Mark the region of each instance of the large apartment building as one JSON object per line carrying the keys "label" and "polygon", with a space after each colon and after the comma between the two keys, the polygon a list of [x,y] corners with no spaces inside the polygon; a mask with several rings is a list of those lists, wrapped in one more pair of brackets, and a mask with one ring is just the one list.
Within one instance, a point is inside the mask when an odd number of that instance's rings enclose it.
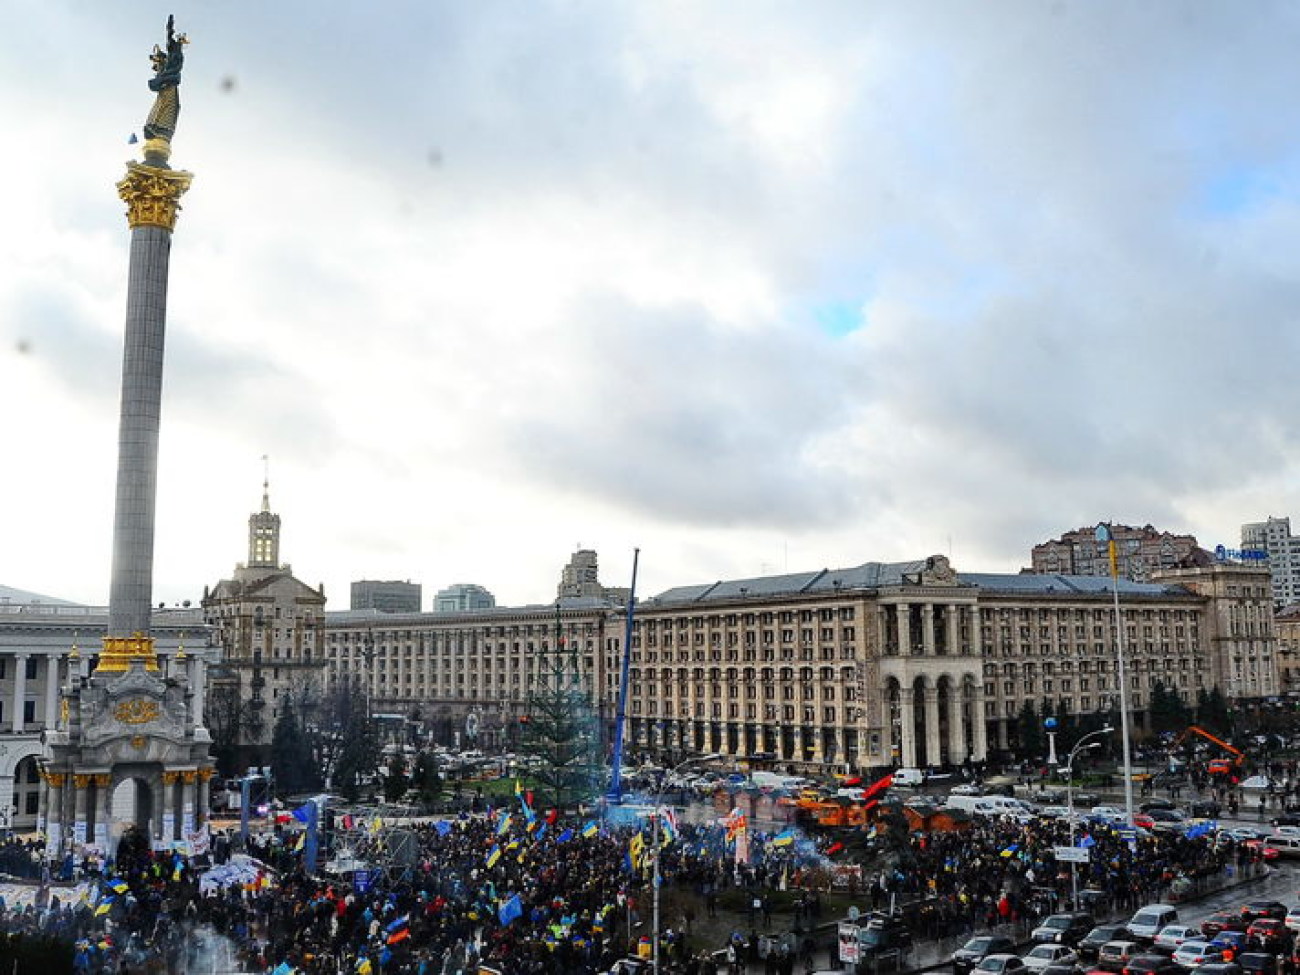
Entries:
{"label": "large apartment building", "polygon": [[1300,601],[1300,537],[1291,535],[1290,517],[1279,518],[1270,516],[1266,521],[1244,524],[1241,528],[1241,547],[1244,554],[1264,553],[1270,573],[1274,603],[1279,609]]}
{"label": "large apartment building", "polygon": [[[1210,554],[1201,548],[1194,536],[1175,534],[1147,526],[1107,525],[1117,546],[1117,567],[1121,576],[1132,581],[1148,581],[1158,572],[1181,567],[1204,567],[1212,561]],[[1057,538],[1035,545],[1031,551],[1031,572],[1041,574],[1110,576],[1111,570],[1107,543],[1097,541],[1095,525],[1070,531]]]}
{"label": "large apartment building", "polygon": [[[1119,691],[1114,593],[1118,592],[1131,707],[1139,733],[1157,681],[1194,704],[1198,693],[1216,686],[1239,700],[1261,699],[1280,693],[1267,574],[1257,567],[1227,564],[1176,570],[1144,583],[1090,576],[956,573],[943,556],[915,562],[860,566],[675,588],[639,603],[634,616],[627,737],[633,746],[664,754],[706,750],[811,769],[956,763],[1015,746],[1017,717],[1024,703],[1046,699],[1077,714],[1108,710]],[[329,680],[358,679],[378,709],[418,715],[445,738],[470,721],[491,741],[507,742],[546,657],[560,644],[573,651],[607,730],[615,713],[626,608],[610,598],[563,597],[554,605],[390,617],[373,614],[328,614],[325,627]]]}

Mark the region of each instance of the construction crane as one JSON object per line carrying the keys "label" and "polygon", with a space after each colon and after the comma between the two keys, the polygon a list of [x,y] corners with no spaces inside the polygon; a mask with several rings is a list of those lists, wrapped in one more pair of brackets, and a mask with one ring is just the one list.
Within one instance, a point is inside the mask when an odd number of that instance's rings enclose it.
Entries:
{"label": "construction crane", "polygon": [[1197,735],[1204,738],[1229,753],[1233,757],[1212,759],[1208,764],[1207,769],[1211,775],[1226,775],[1231,774],[1241,769],[1245,762],[1245,756],[1241,751],[1230,744],[1198,726],[1189,727],[1176,738],[1170,751],[1175,751],[1184,744],[1189,735]]}

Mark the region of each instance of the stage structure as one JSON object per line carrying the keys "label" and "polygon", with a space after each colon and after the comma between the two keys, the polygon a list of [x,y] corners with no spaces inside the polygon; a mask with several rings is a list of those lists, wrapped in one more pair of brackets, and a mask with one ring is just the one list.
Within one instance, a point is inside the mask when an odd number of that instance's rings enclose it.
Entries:
{"label": "stage structure", "polygon": [[157,466],[170,246],[181,197],[190,186],[192,174],[170,168],[171,143],[179,115],[179,87],[187,38],[175,33],[173,19],[168,18],[165,47],[155,46],[151,59],[155,73],[148,83],[156,98],[144,127],[143,162],[127,162],[127,174],[117,185],[131,232],[108,631],[94,665],[74,650],[55,728],[44,735],[42,822],[51,858],[78,849],[112,853],[124,822],[114,822],[113,809],[125,809],[157,849],[205,842],[209,781],[213,773],[202,707],[206,642],[198,632],[190,654],[182,647],[168,659],[160,660],[150,631]]}

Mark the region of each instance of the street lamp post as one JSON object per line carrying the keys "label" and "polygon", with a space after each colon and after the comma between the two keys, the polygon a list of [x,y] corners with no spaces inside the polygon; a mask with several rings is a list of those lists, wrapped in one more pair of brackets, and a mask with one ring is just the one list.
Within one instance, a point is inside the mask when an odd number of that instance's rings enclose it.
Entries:
{"label": "street lamp post", "polygon": [[1125,639],[1118,592],[1118,565],[1117,544],[1108,525],[1102,524],[1097,527],[1095,534],[1096,540],[1107,544],[1112,580],[1113,609],[1116,634],[1117,674],[1119,685],[1119,702],[1122,740],[1124,785],[1126,820],[1129,827],[1134,825],[1130,731],[1126,666]]}
{"label": "street lamp post", "polygon": [[[1089,742],[1089,739],[1113,732],[1113,728],[1105,727],[1080,737],[1069,753],[1066,761],[1067,797],[1067,815],[1070,826],[1070,844],[1073,849],[1076,839],[1076,824],[1073,803],[1073,767],[1075,759],[1080,751],[1095,748],[1101,745],[1100,741]],[[1073,909],[1078,911],[1077,864],[1071,861],[1072,897]]]}
{"label": "street lamp post", "polygon": [[704,755],[688,758],[673,767],[662,779],[656,794],[652,817],[655,829],[652,833],[653,851],[652,883],[653,887],[652,952],[652,975],[660,975],[660,854],[662,847],[658,833],[660,829],[659,820],[663,794],[668,781],[680,770],[690,765],[719,759],[724,756],[720,753],[710,753]]}

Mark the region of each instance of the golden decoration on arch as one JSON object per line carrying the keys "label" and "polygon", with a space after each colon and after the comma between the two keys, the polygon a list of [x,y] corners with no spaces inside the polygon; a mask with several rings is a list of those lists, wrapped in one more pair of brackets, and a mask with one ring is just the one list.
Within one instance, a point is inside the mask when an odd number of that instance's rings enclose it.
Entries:
{"label": "golden decoration on arch", "polygon": [[124,724],[143,724],[151,722],[159,718],[161,714],[160,705],[155,701],[139,698],[133,698],[121,702],[113,710],[113,717],[118,721]]}

